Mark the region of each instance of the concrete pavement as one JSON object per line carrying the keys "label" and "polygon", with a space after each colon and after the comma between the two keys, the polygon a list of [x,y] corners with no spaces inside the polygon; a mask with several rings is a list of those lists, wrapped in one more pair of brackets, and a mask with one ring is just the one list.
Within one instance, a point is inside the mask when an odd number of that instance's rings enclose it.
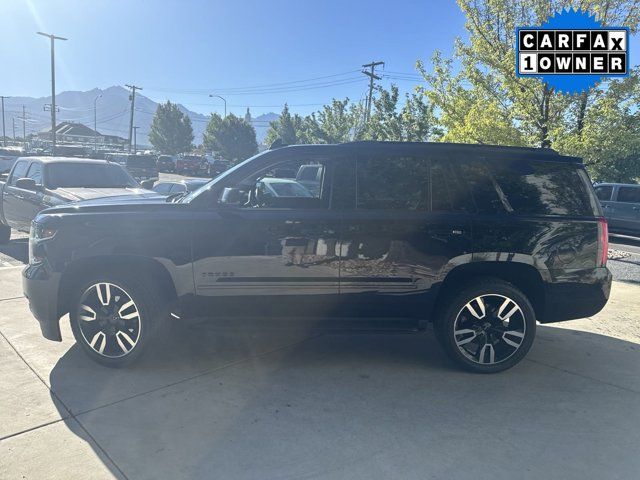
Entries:
{"label": "concrete pavement", "polygon": [[18,287],[19,269],[0,269],[0,479],[9,478],[234,478],[432,478],[436,479],[497,478],[636,478],[640,469],[640,458],[633,453],[640,441],[640,286],[615,282],[609,306],[595,318],[539,327],[538,338],[525,362],[499,375],[481,376],[458,371],[444,358],[431,334],[319,334],[310,322],[256,329],[255,321],[241,320],[232,329],[227,322],[173,330],[162,348],[128,370],[108,370],[93,363],[74,345],[68,322],[63,320],[63,343],[44,341]]}

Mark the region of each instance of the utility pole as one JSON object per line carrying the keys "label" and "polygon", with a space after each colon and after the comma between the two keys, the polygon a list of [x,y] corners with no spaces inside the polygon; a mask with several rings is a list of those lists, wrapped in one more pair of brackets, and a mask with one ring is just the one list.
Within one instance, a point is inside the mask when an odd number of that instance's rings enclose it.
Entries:
{"label": "utility pole", "polygon": [[136,126],[133,126],[134,142],[134,148],[133,153],[136,154],[137,152],[137,129],[140,127]]}
{"label": "utility pole", "polygon": [[15,144],[16,137],[15,132],[15,117],[12,117],[13,134],[13,139]]}
{"label": "utility pole", "polygon": [[382,77],[375,75],[375,67],[380,65],[384,66],[385,63],[382,61],[372,61],[371,63],[362,65],[363,68],[368,68],[370,71],[364,70],[361,72],[369,77],[369,90],[368,97],[366,105],[365,114],[365,123],[368,123],[370,116],[372,103],[372,99],[374,84],[374,80],[380,80]]}
{"label": "utility pole", "polygon": [[7,96],[0,96],[1,103],[2,109],[2,124],[3,142],[3,146],[6,146],[6,142],[5,123],[5,117],[4,102],[5,98],[11,98]]}
{"label": "utility pole", "polygon": [[94,98],[94,155],[97,151],[97,101],[101,96],[102,98],[102,94],[100,94]]}
{"label": "utility pole", "polygon": [[51,83],[52,89],[51,118],[52,130],[51,128],[52,138],[52,156],[55,156],[56,142],[56,116],[55,93],[55,40],[62,40],[66,42],[67,38],[59,37],[54,35],[41,32],[35,32],[38,34],[49,38],[51,46]]}
{"label": "utility pole", "polygon": [[132,90],[131,99],[131,104],[130,123],[129,127],[128,146],[128,150],[131,154],[132,144],[133,123],[134,117],[134,112],[135,98],[136,90],[142,90],[142,88],[135,85],[124,85],[128,88]]}
{"label": "utility pole", "polygon": [[22,117],[23,137],[23,143],[27,142],[26,141],[26,118],[25,107],[23,104],[22,109]]}

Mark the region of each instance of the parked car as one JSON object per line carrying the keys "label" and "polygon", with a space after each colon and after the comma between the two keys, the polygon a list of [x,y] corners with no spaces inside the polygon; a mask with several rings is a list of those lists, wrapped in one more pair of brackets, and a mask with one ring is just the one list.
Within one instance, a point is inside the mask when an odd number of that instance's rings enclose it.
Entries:
{"label": "parked car", "polygon": [[[325,323],[336,317],[385,317],[394,321],[377,324],[391,328],[421,330],[433,321],[436,336],[446,353],[460,366],[474,372],[496,372],[512,367],[523,359],[535,339],[536,322],[549,323],[590,316],[600,311],[608,300],[612,277],[607,268],[607,225],[582,161],[550,150],[437,143],[358,142],[338,145],[290,146],[264,152],[228,170],[205,186],[171,203],[164,200],[105,202],[97,199],[49,209],[37,216],[30,236],[30,263],[23,273],[24,291],[45,338],[61,341],[59,319],[68,312],[76,341],[91,358],[105,366],[120,367],[137,359],[171,320],[233,314],[323,317]],[[323,166],[318,190],[310,196],[259,196],[260,185],[272,183],[276,170],[297,171],[306,165]]]}
{"label": "parked car", "polygon": [[5,148],[0,148],[0,175],[8,174],[16,160],[21,156],[24,155],[22,149],[9,147]]}
{"label": "parked car", "polygon": [[183,179],[185,180],[173,181],[160,181],[155,184],[152,189],[157,193],[166,196],[188,193],[196,190],[210,181],[207,179]]}
{"label": "parked car", "polygon": [[87,157],[89,153],[89,149],[84,146],[80,145],[56,145],[55,152],[56,156],[67,157],[83,158]]}
{"label": "parked car", "polygon": [[640,236],[640,185],[609,183],[602,183],[595,186],[595,192],[603,208],[604,214],[608,221],[610,232],[620,234],[634,236]]}
{"label": "parked car", "polygon": [[83,159],[62,157],[22,157],[17,159],[6,181],[0,183],[0,244],[9,242],[12,229],[28,232],[32,221],[41,210],[68,202],[101,197],[113,197],[125,195],[131,197],[158,196],[152,192],[140,189],[136,181],[119,165],[100,160]]}
{"label": "parked car", "polygon": [[157,167],[159,172],[168,173],[176,173],[176,161],[172,156],[168,155],[160,155],[157,160]]}
{"label": "parked car", "polygon": [[106,160],[120,164],[131,174],[136,181],[141,182],[148,180],[157,180],[159,176],[155,155],[144,154],[110,153],[105,155]]}
{"label": "parked car", "polygon": [[230,166],[229,162],[220,159],[216,159],[209,162],[208,167],[208,175],[210,178],[214,178],[228,169]]}
{"label": "parked car", "polygon": [[205,175],[209,172],[208,163],[204,157],[196,155],[180,155],[176,162],[176,173],[183,175],[192,175],[194,176]]}

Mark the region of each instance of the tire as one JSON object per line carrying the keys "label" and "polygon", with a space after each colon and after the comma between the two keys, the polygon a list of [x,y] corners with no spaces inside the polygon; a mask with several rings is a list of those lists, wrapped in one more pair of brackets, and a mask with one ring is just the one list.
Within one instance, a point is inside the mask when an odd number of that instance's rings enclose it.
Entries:
{"label": "tire", "polygon": [[496,373],[513,367],[525,357],[534,341],[536,329],[535,313],[529,300],[522,292],[510,283],[498,279],[482,278],[447,297],[434,324],[437,340],[447,355],[461,368],[476,373]]}
{"label": "tire", "polygon": [[90,275],[76,285],[74,291],[70,311],[71,328],[76,341],[91,359],[102,365],[113,368],[120,368],[131,364],[139,359],[142,355],[154,342],[158,334],[165,327],[168,316],[167,304],[162,298],[160,290],[147,278],[141,276],[114,272]]}
{"label": "tire", "polygon": [[6,244],[10,241],[11,233],[11,229],[8,225],[0,224],[0,244]]}

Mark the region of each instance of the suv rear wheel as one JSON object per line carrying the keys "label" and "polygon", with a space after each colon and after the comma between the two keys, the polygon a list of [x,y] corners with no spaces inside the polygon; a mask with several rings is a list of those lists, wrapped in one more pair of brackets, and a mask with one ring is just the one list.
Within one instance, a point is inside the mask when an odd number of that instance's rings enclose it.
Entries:
{"label": "suv rear wheel", "polygon": [[121,274],[101,274],[89,277],[78,285],[70,311],[71,326],[75,339],[93,360],[108,367],[122,367],[130,364],[139,358],[153,340],[167,316],[166,304],[162,299],[157,288],[150,284],[149,280]]}
{"label": "suv rear wheel", "polygon": [[437,338],[446,353],[456,364],[469,371],[480,373],[493,373],[505,370],[517,364],[527,354],[534,340],[536,327],[535,314],[530,302],[524,294],[512,284],[497,279],[483,278],[476,285],[466,287],[448,297],[435,324]]}

